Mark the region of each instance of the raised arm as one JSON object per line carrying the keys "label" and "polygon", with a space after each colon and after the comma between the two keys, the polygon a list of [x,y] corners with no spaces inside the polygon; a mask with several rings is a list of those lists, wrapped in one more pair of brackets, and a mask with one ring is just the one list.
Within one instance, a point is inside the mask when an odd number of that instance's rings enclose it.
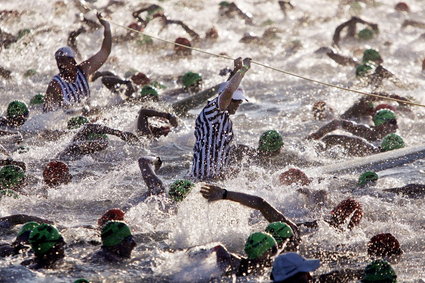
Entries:
{"label": "raised arm", "polygon": [[52,111],[57,109],[60,105],[63,99],[61,89],[59,85],[56,81],[52,80],[49,84],[46,93],[43,106],[43,111],[46,112]]}
{"label": "raised arm", "polygon": [[107,21],[102,18],[100,13],[97,14],[99,21],[104,27],[104,37],[100,51],[93,56],[87,60],[81,63],[80,66],[87,77],[94,73],[96,71],[104,64],[108,57],[111,51],[112,43],[112,39],[110,25]]}
{"label": "raised arm", "polygon": [[74,138],[74,140],[79,140],[85,137],[89,134],[91,133],[100,134],[104,134],[113,135],[118,137],[125,141],[132,143],[136,143],[141,141],[137,138],[137,136],[130,132],[126,132],[110,128],[109,127],[97,124],[86,124],[81,131],[77,133],[77,134]]}
{"label": "raised arm", "polygon": [[341,124],[340,120],[333,120],[319,129],[319,130],[311,134],[306,138],[311,139],[319,139],[323,137],[325,135],[337,129],[341,126]]}
{"label": "raised arm", "polygon": [[223,199],[234,201],[246,206],[260,211],[267,221],[272,222],[280,221],[285,223],[289,225],[293,230],[296,235],[299,235],[299,230],[296,224],[287,218],[279,211],[266,201],[263,198],[243,193],[230,191],[226,190],[214,185],[205,185],[201,187],[201,193],[209,202],[218,200]]}
{"label": "raised arm", "polygon": [[[219,100],[219,108],[221,111],[225,111],[229,105],[232,99],[233,92],[235,92],[239,86],[246,72],[250,69],[251,63],[251,58],[245,58],[242,63],[242,67],[234,74],[228,82],[226,87],[220,95]],[[235,60],[235,65],[240,63],[236,62],[242,60],[239,58]]]}

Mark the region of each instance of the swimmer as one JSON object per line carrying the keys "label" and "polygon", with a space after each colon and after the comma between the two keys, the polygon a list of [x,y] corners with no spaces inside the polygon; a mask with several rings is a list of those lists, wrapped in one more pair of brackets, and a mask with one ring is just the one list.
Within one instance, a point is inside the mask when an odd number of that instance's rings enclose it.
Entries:
{"label": "swimmer", "polygon": [[15,101],[10,102],[7,108],[6,112],[6,116],[0,117],[0,127],[8,129],[15,129],[23,125],[27,120],[29,116],[29,111],[27,105],[23,102],[15,100]]}
{"label": "swimmer", "polygon": [[7,164],[0,169],[0,192],[3,191],[0,196],[5,194],[8,195],[7,192],[12,193],[12,192],[21,191],[26,185],[26,176],[25,172],[26,168],[25,163],[21,162],[18,162],[10,160],[5,160],[5,163],[3,160],[3,164]]}
{"label": "swimmer", "polygon": [[101,235],[101,239],[102,243],[101,250],[97,252],[92,256],[91,261],[100,261],[105,260],[109,262],[122,262],[123,260],[131,258],[132,251],[136,245],[130,229],[128,225],[121,221],[108,221],[102,228]]}
{"label": "swimmer", "polygon": [[0,66],[0,77],[4,78],[5,79],[9,79],[11,78],[11,74],[12,72],[10,70],[6,69],[5,68]]}
{"label": "swimmer", "polygon": [[31,248],[34,253],[34,257],[35,258],[23,261],[21,264],[27,266],[32,269],[51,268],[55,268],[61,261],[65,256],[65,242],[62,236],[55,226],[48,224],[40,224],[34,228],[31,232],[29,236],[29,241]]}
{"label": "swimmer", "polygon": [[82,156],[104,150],[108,147],[108,135],[114,135],[120,138],[124,141],[131,143],[136,143],[140,142],[136,135],[130,132],[126,132],[114,129],[104,126],[98,124],[94,124],[88,123],[87,118],[85,122],[79,124],[85,124],[77,133],[72,139],[71,144],[62,152],[57,155],[60,160],[76,160],[81,158]]}
{"label": "swimmer", "polygon": [[219,12],[220,16],[224,16],[230,19],[232,19],[236,16],[238,16],[244,20],[246,24],[251,25],[253,25],[252,15],[243,11],[233,2],[231,2],[223,1],[219,3]]}
{"label": "swimmer", "polygon": [[287,11],[289,10],[292,10],[296,7],[289,1],[284,1],[280,0],[282,1],[278,1],[279,6],[285,17],[286,19],[287,15]]}
{"label": "swimmer", "polygon": [[394,193],[411,198],[421,198],[425,196],[425,185],[423,184],[407,184],[406,186],[393,188],[383,189],[383,191],[388,192]]}
{"label": "swimmer", "polygon": [[165,112],[161,112],[149,109],[142,108],[139,112],[137,123],[137,133],[140,135],[146,136],[150,138],[158,138],[162,136],[167,136],[171,130],[170,126],[156,127],[149,124],[148,118],[156,117],[168,120],[169,124],[173,127],[177,127],[178,125],[177,117],[169,113]]}
{"label": "swimmer", "polygon": [[24,251],[29,249],[29,236],[32,230],[36,227],[40,225],[41,224],[36,222],[32,221],[31,222],[27,222],[23,225],[19,231],[15,240],[10,244],[3,243],[5,244],[0,243],[0,257],[4,257],[14,255],[16,255]]}
{"label": "swimmer", "polygon": [[400,246],[400,244],[396,237],[395,237],[390,233],[382,233],[373,236],[369,241],[367,245],[367,252],[370,257],[377,258],[381,258],[388,259],[392,261],[398,261],[403,253],[404,253]]}
{"label": "swimmer", "polygon": [[111,38],[111,32],[109,22],[103,19],[100,14],[97,14],[98,19],[104,28],[104,37],[100,51],[87,60],[79,64],[76,63],[75,58],[75,53],[70,47],[63,47],[57,50],[55,54],[55,57],[60,73],[54,77],[47,87],[43,111],[47,112],[48,111],[52,111],[60,107],[71,105],[75,103],[80,103],[82,99],[90,96],[90,91],[87,78],[101,67],[107,59],[111,51],[111,47],[112,43]]}
{"label": "swimmer", "polygon": [[271,27],[266,29],[261,37],[256,36],[251,34],[252,33],[245,33],[243,37],[240,40],[240,42],[245,43],[262,44],[270,44],[270,40],[278,39],[277,33],[280,33],[281,31],[280,29],[273,27]]}
{"label": "swimmer", "polygon": [[355,37],[356,33],[357,33],[356,28],[357,24],[362,24],[367,26],[371,29],[365,29],[360,32],[362,32],[366,30],[369,31],[368,34],[371,33],[373,37],[373,33],[378,33],[379,31],[378,26],[377,24],[365,21],[360,18],[356,17],[352,17],[351,19],[339,25],[335,30],[333,37],[333,43],[335,46],[339,46],[340,38],[341,40],[341,33],[343,29],[347,28],[347,33],[346,37],[352,38]]}
{"label": "swimmer", "polygon": [[[229,161],[230,151],[233,135],[232,123],[229,116],[235,114],[243,100],[246,100],[243,89],[239,86],[245,74],[250,68],[251,58],[243,59],[239,58],[234,61],[235,67],[238,70],[228,82],[217,98],[213,99],[203,109],[196,120],[195,131],[196,142],[194,148],[194,152],[192,170],[192,176],[200,180],[210,179],[224,177]],[[213,131],[210,129],[217,129]]]}

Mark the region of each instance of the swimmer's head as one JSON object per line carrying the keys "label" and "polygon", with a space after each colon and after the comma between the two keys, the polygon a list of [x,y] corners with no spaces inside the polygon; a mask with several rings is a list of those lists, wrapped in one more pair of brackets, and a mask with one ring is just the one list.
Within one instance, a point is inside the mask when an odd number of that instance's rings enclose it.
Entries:
{"label": "swimmer's head", "polygon": [[373,69],[372,66],[366,63],[364,64],[358,65],[356,68],[356,76],[360,77],[367,76],[372,69]]}
{"label": "swimmer's head", "polygon": [[64,243],[63,237],[57,229],[57,228],[52,225],[48,224],[41,224],[34,228],[30,234],[29,238],[29,242],[35,255],[40,257],[45,255],[54,249],[56,246]]}
{"label": "swimmer's head", "polygon": [[250,235],[246,241],[244,250],[247,255],[249,259],[261,259],[268,256],[274,256],[277,252],[277,242],[270,234],[262,232],[257,232]]}
{"label": "swimmer's head", "polygon": [[410,12],[410,9],[408,5],[404,2],[400,2],[396,4],[394,8],[395,8],[396,11],[403,12]]}
{"label": "swimmer's head", "polygon": [[43,177],[44,181],[47,185],[51,187],[55,187],[60,185],[62,184],[66,184],[70,182],[72,178],[72,176],[69,172],[69,168],[67,164],[63,162],[59,161],[50,161],[45,167],[43,171]]}
{"label": "swimmer's head", "polygon": [[[189,40],[186,38],[180,37],[175,40],[174,50],[177,56],[178,55],[182,55],[184,56],[191,55],[191,49],[183,47],[182,45],[190,47],[192,46],[190,40]],[[180,45],[177,45],[178,44]]]}
{"label": "swimmer's head", "polygon": [[386,109],[382,109],[377,112],[376,113],[373,117],[373,121],[376,127],[384,124],[391,121],[396,120],[396,116],[394,112],[390,110]]}
{"label": "swimmer's head", "polygon": [[374,113],[376,113],[380,110],[387,109],[385,110],[390,110],[394,112],[396,112],[396,108],[394,106],[387,104],[381,104],[377,105],[374,109]]}
{"label": "swimmer's head", "polygon": [[6,165],[0,169],[0,189],[13,189],[18,188],[24,184],[25,180],[25,173],[23,169],[21,167],[13,165]]}
{"label": "swimmer's head", "polygon": [[358,38],[362,40],[369,40],[373,38],[374,37],[374,33],[371,29],[367,28],[363,28],[365,29],[360,30],[357,35]]}
{"label": "swimmer's head", "polygon": [[15,241],[15,243],[29,243],[29,238],[30,234],[34,228],[38,227],[40,224],[36,222],[32,221],[31,222],[27,222],[22,226],[17,235],[17,237]]}
{"label": "swimmer's head", "polygon": [[377,51],[373,49],[366,49],[363,54],[363,58],[362,59],[363,63],[366,63],[370,61],[375,63],[378,64],[382,64],[383,62],[383,60],[381,56],[378,51]]}
{"label": "swimmer's head", "polygon": [[38,105],[40,105],[44,103],[44,95],[42,94],[37,94],[31,98],[30,103],[31,106]]}
{"label": "swimmer's head", "polygon": [[[340,227],[343,224],[348,220],[348,229],[351,229],[360,224],[360,222],[363,216],[363,210],[361,204],[357,201],[349,198],[349,199],[344,200],[337,205],[331,212],[331,219],[330,224],[336,227]],[[350,220],[348,218],[351,216]]]}
{"label": "swimmer's head", "polygon": [[278,154],[280,151],[284,143],[283,144],[283,139],[279,132],[278,132],[274,130],[269,130],[265,132],[260,136],[258,151],[262,154],[269,155]]}
{"label": "swimmer's head", "polygon": [[359,187],[360,186],[364,186],[368,184],[375,184],[379,177],[378,176],[375,172],[369,171],[367,171],[360,175],[358,182]]}
{"label": "swimmer's head", "polygon": [[291,185],[295,183],[305,186],[309,185],[312,182],[304,172],[300,170],[295,168],[292,168],[284,172],[279,175],[279,180],[282,185]]}
{"label": "swimmer's head", "polygon": [[200,86],[202,82],[202,75],[198,73],[190,72],[188,72],[183,75],[181,80],[185,89],[196,91],[200,89]]}
{"label": "swimmer's head", "polygon": [[293,236],[293,231],[291,227],[285,223],[279,221],[271,223],[266,227],[265,232],[266,232],[272,235],[275,240],[276,240],[277,244],[281,244],[282,243]]}
{"label": "swimmer's head", "polygon": [[9,104],[6,112],[9,123],[11,126],[16,127],[23,125],[25,123],[29,116],[29,111],[27,106],[24,102],[18,101],[13,101]]}
{"label": "swimmer's head", "polygon": [[159,95],[155,87],[148,85],[144,85],[140,92],[140,96],[143,97],[158,99]]}
{"label": "swimmer's head", "polygon": [[390,233],[381,233],[383,234],[378,234],[372,237],[366,246],[368,247],[367,252],[369,256],[388,257],[400,255],[403,253],[398,240]]}
{"label": "swimmer's head", "polygon": [[404,140],[398,135],[393,133],[387,135],[382,139],[381,146],[381,151],[388,151],[405,147],[405,145]]}
{"label": "swimmer's head", "polygon": [[124,221],[125,212],[118,208],[113,208],[115,209],[110,209],[103,214],[98,220],[98,224],[101,228],[102,227],[109,221],[114,220],[120,221]]}
{"label": "swimmer's head", "polygon": [[75,59],[76,54],[75,53],[71,48],[66,46],[59,49],[55,52],[55,57],[57,64],[58,67],[61,72],[65,71],[69,71],[77,66]]}
{"label": "swimmer's head", "polygon": [[151,81],[144,73],[138,72],[134,74],[131,77],[132,82],[137,85],[142,85],[140,86],[148,85]]}
{"label": "swimmer's head", "polygon": [[82,116],[78,116],[76,117],[72,117],[68,122],[67,127],[69,130],[73,129],[77,129],[81,127],[81,126],[90,122],[87,117]]}
{"label": "swimmer's head", "polygon": [[130,258],[132,251],[136,245],[130,230],[129,226],[125,223],[121,221],[108,221],[103,227],[101,232],[102,248],[107,250],[122,258]]}
{"label": "swimmer's head", "polygon": [[195,185],[194,183],[188,180],[177,180],[171,184],[169,190],[168,194],[174,201],[179,202],[183,200],[190,192],[191,190]]}
{"label": "swimmer's head", "polygon": [[376,260],[367,265],[364,271],[363,278],[362,276],[361,282],[364,283],[385,282],[388,283],[396,283],[397,281],[397,276],[394,270],[388,262],[381,259],[380,260]]}

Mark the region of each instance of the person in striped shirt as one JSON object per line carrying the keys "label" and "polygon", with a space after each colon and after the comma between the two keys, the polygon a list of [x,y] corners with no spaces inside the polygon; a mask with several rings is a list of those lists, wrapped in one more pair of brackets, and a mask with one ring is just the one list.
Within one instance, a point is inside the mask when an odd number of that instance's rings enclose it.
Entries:
{"label": "person in striped shirt", "polygon": [[222,90],[216,98],[208,102],[196,119],[195,126],[195,133],[196,141],[194,147],[194,151],[192,167],[192,176],[200,180],[214,179],[224,177],[229,162],[229,158],[232,147],[233,133],[232,122],[229,116],[235,114],[242,101],[246,99],[243,89],[239,86],[246,72],[250,69],[251,62],[251,58],[245,58],[242,62],[242,58],[238,58],[234,61],[235,71],[230,78],[223,86]]}
{"label": "person in striped shirt", "polygon": [[111,31],[109,22],[103,19],[98,12],[97,16],[104,29],[104,37],[100,51],[87,60],[77,65],[75,58],[75,52],[69,47],[62,47],[55,52],[55,57],[59,70],[59,74],[53,77],[47,88],[43,108],[44,112],[52,111],[60,107],[66,106],[81,102],[81,100],[90,96],[90,91],[88,83],[88,77],[100,68],[107,59],[111,51],[112,41]]}

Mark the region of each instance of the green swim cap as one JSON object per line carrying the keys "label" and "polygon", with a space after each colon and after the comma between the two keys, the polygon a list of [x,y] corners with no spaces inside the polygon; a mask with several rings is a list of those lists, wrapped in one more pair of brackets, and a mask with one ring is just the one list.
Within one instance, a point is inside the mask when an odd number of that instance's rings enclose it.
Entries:
{"label": "green swim cap", "polygon": [[73,282],[74,283],[89,283],[91,282],[86,279],[82,278],[80,279],[78,279]]}
{"label": "green swim cap", "polygon": [[397,282],[397,276],[394,270],[389,263],[383,260],[376,260],[371,263],[365,268],[363,277],[361,281],[362,282],[366,283],[373,282],[389,282],[393,283]]}
{"label": "green swim cap", "polygon": [[188,72],[183,75],[182,80],[184,87],[187,88],[195,85],[200,81],[202,81],[202,76],[198,73],[190,72]]}
{"label": "green swim cap", "polygon": [[121,221],[109,221],[103,226],[101,234],[102,245],[106,247],[116,246],[117,245],[121,243],[125,238],[132,235],[130,229],[127,224]]}
{"label": "green swim cap", "polygon": [[25,178],[25,173],[24,171],[21,167],[13,165],[6,165],[0,169],[0,188],[6,189],[15,187],[23,183]]}
{"label": "green swim cap", "polygon": [[11,101],[13,102],[9,103],[7,110],[7,117],[11,119],[16,118],[23,116],[24,117],[28,117],[29,115],[29,111],[27,106],[24,102],[18,101]]}
{"label": "green swim cap", "polygon": [[42,94],[36,94],[36,95],[32,97],[30,101],[30,105],[36,105],[43,104],[44,102],[44,95]]}
{"label": "green swim cap", "polygon": [[361,76],[359,77],[367,75],[369,71],[373,69],[370,65],[365,63],[365,64],[358,65],[356,68],[356,76]]}
{"label": "green swim cap", "polygon": [[403,140],[399,135],[392,133],[393,134],[389,134],[384,137],[381,143],[381,150],[385,152],[386,151],[388,151],[405,147],[405,144]]}
{"label": "green swim cap", "polygon": [[226,7],[230,6],[230,2],[226,1],[221,1],[219,4],[220,7]]}
{"label": "green swim cap", "polygon": [[18,237],[24,234],[24,233],[29,231],[30,232],[36,227],[40,225],[39,223],[32,221],[30,222],[28,222],[23,225],[19,231],[17,235],[17,237]]}
{"label": "green swim cap", "polygon": [[86,139],[89,140],[104,140],[108,139],[108,136],[106,134],[90,133],[88,135],[87,133]]}
{"label": "green swim cap", "polygon": [[368,172],[364,172],[364,173],[360,175],[358,182],[359,187],[360,186],[363,186],[371,182],[373,182],[377,181],[379,177],[378,176],[375,172],[369,171]]}
{"label": "green swim cap", "polygon": [[37,256],[42,256],[49,252],[58,242],[63,241],[63,239],[60,233],[57,228],[52,225],[48,224],[41,224],[34,228],[31,233],[29,237],[29,242],[34,252]]}
{"label": "green swim cap", "polygon": [[143,97],[149,96],[158,97],[159,95],[156,89],[153,87],[149,85],[146,85],[141,89],[140,94]]}
{"label": "green swim cap", "polygon": [[379,110],[373,117],[373,121],[375,125],[375,126],[379,126],[391,120],[397,119],[396,118],[396,116],[394,112],[390,110],[386,109],[381,109],[383,110]]}
{"label": "green swim cap", "polygon": [[188,180],[177,180],[171,184],[170,188],[168,193],[171,198],[177,202],[181,201],[189,194],[191,190],[195,185],[194,183]]}
{"label": "green swim cap", "polygon": [[289,238],[293,236],[293,231],[291,227],[285,223],[278,221],[279,222],[274,222],[269,224],[266,228],[265,231],[270,234],[271,234],[278,244],[282,243],[284,241]]}
{"label": "green swim cap", "polygon": [[72,117],[68,122],[67,127],[69,130],[73,129],[77,129],[81,127],[83,125],[89,123],[89,119],[83,116],[78,116],[76,117]]}
{"label": "green swim cap", "polygon": [[17,38],[19,39],[32,32],[31,31],[30,29],[22,29],[20,30],[19,30],[17,34]]}
{"label": "green swim cap", "polygon": [[274,247],[278,248],[277,247],[277,243],[276,241],[270,234],[261,232],[257,232],[252,234],[251,234],[246,241],[244,250],[246,254],[247,254],[249,259],[255,259],[260,257],[270,249]]}
{"label": "green swim cap", "polygon": [[24,73],[24,77],[29,77],[33,76],[37,74],[37,71],[34,69],[29,69]]}
{"label": "green swim cap", "polygon": [[260,137],[258,150],[264,152],[269,152],[267,153],[279,151],[283,145],[283,141],[282,137],[277,131],[273,130],[269,130],[265,132],[260,136]]}
{"label": "green swim cap", "polygon": [[369,40],[373,38],[374,36],[374,32],[370,29],[366,28],[361,30],[358,32],[358,38],[362,40]]}
{"label": "green swim cap", "polygon": [[374,62],[383,60],[382,59],[382,58],[378,51],[377,51],[373,49],[366,49],[363,54],[363,58],[362,59],[363,63],[367,63],[368,61],[372,61]]}
{"label": "green swim cap", "polygon": [[0,189],[0,198],[4,196],[7,197],[11,197],[15,199],[18,199],[19,198],[19,194],[12,190],[8,189]]}

